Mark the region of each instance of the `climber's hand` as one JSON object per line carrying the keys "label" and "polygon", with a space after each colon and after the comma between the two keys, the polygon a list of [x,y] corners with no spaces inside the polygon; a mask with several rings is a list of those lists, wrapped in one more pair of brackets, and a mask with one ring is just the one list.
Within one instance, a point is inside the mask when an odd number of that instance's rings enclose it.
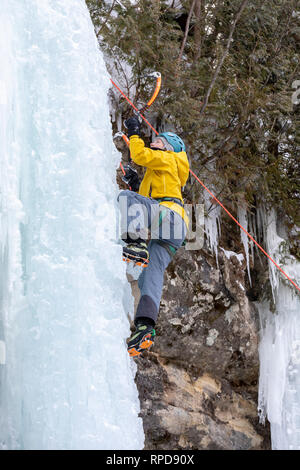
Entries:
{"label": "climber's hand", "polygon": [[128,131],[127,133],[128,137],[133,136],[131,135],[136,135],[140,136],[140,131],[141,125],[137,116],[135,116],[128,119],[124,122],[124,124]]}
{"label": "climber's hand", "polygon": [[140,184],[140,181],[136,170],[129,165],[125,166],[124,167],[125,173],[122,177],[122,180],[131,187],[132,191],[133,191],[137,192],[139,188]]}

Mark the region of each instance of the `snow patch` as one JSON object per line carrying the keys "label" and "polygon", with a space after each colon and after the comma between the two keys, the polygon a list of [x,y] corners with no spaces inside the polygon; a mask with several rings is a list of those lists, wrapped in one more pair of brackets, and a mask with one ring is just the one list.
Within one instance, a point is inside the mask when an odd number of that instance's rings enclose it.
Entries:
{"label": "snow patch", "polygon": [[224,253],[226,257],[226,258],[230,260],[230,258],[234,256],[235,257],[236,257],[241,265],[244,260],[244,256],[241,252],[241,254],[238,254],[234,252],[229,250],[225,250],[225,249],[221,247],[221,248]]}
{"label": "snow patch", "polygon": [[208,337],[207,335],[206,342],[207,346],[213,346],[213,345],[219,334],[219,332],[215,329],[210,329],[209,332]]}

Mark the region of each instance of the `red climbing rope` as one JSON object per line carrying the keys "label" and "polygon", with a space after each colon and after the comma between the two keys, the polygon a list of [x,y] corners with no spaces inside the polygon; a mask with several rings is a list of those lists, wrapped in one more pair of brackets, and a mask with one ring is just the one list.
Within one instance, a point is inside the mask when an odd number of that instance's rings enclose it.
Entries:
{"label": "red climbing rope", "polygon": [[145,117],[141,114],[137,108],[130,100],[122,91],[115,83],[112,79],[110,79],[112,83],[122,95],[133,108],[139,115],[147,124],[156,134],[157,136],[158,134],[158,133],[152,126]]}
{"label": "red climbing rope", "polygon": [[268,258],[281,272],[294,286],[300,293],[300,289],[299,287],[282,269],[271,257],[261,246],[247,231],[234,217],[225,207],[213,194],[204,184],[195,174],[190,168],[191,175],[192,174],[196,179],[217,202],[225,211],[231,218],[247,235],[256,245]]}
{"label": "red climbing rope", "polygon": [[[262,252],[280,271],[293,285],[300,293],[300,288],[285,272],[272,258],[261,246],[248,232],[235,218],[225,207],[217,198],[205,185],[196,175],[190,168],[189,171],[194,177],[202,186],[216,201],[225,211],[231,218],[246,234],[255,244]],[[125,94],[121,91],[119,87],[111,80],[113,84],[119,91],[122,95],[129,103],[139,114],[142,118],[150,127],[157,135],[159,134],[146,119],[143,115],[140,114],[138,110]]]}

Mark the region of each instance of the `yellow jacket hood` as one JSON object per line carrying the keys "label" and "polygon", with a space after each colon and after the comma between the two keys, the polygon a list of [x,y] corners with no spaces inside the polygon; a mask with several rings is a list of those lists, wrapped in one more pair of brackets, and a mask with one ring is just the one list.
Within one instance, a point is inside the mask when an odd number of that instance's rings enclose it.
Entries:
{"label": "yellow jacket hood", "polygon": [[184,187],[188,178],[189,174],[189,164],[186,152],[177,152],[179,153],[171,152],[174,153],[177,164],[178,174],[181,184],[182,187]]}

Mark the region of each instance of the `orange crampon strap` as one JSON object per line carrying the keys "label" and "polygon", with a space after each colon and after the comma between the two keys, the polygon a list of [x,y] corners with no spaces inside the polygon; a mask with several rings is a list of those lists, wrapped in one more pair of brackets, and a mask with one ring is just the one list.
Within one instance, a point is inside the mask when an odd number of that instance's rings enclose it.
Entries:
{"label": "orange crampon strap", "polygon": [[133,347],[128,349],[128,352],[131,357],[135,357],[140,355],[145,349],[149,349],[153,344],[154,342],[152,338],[151,333],[147,333],[144,337],[139,345],[139,346],[137,349],[134,345]]}

